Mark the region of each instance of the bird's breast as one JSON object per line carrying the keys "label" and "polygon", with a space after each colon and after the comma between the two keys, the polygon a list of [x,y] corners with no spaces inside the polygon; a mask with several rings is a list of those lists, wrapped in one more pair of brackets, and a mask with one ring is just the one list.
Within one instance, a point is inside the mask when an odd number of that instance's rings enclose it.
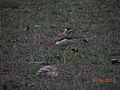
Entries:
{"label": "bird's breast", "polygon": [[62,39],[64,40],[56,41],[56,45],[63,46],[65,46],[71,44],[73,40],[69,39]]}

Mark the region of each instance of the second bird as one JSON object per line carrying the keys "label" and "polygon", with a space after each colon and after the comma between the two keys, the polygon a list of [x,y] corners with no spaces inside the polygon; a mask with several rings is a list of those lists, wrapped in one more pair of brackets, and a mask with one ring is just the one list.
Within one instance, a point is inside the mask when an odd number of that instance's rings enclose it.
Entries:
{"label": "second bird", "polygon": [[65,28],[64,31],[58,34],[57,34],[56,38],[56,42],[54,43],[58,46],[57,49],[57,56],[59,56],[59,51],[58,47],[60,46],[65,47],[64,54],[64,64],[68,63],[67,62],[66,58],[67,46],[73,43],[72,34],[73,31],[70,29]]}

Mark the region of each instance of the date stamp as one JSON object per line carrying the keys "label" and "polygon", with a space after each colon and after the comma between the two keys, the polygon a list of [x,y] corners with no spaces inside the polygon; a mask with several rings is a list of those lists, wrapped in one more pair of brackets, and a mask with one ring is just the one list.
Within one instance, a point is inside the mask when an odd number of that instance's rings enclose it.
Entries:
{"label": "date stamp", "polygon": [[93,78],[92,81],[93,84],[100,83],[116,83],[116,80],[111,78]]}

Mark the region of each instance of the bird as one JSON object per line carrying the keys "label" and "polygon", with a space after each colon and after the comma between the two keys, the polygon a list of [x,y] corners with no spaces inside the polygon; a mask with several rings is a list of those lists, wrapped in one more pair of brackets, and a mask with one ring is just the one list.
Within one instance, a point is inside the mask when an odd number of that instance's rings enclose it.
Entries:
{"label": "bird", "polygon": [[39,69],[36,74],[36,76],[40,77],[44,76],[57,77],[58,77],[58,69],[55,65],[51,65],[48,63],[44,64],[46,63],[42,64],[45,65]]}
{"label": "bird", "polygon": [[[72,28],[65,28],[64,31],[56,35],[58,36],[56,36],[57,38],[55,42],[56,47],[57,45],[57,57],[59,57],[59,51],[58,47],[60,46],[65,47],[64,54],[64,64],[66,64],[67,63],[66,58],[67,46],[72,44],[73,43],[72,34],[73,30],[70,29]],[[59,62],[59,61],[58,60],[58,62]]]}

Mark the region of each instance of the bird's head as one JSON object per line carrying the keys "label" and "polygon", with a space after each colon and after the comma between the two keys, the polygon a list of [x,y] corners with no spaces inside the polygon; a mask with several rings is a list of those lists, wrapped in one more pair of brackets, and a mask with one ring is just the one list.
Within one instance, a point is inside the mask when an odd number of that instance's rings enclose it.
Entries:
{"label": "bird's head", "polygon": [[39,65],[45,66],[50,64],[49,63],[48,61],[47,61],[43,62]]}
{"label": "bird's head", "polygon": [[69,33],[69,34],[73,32],[74,31],[70,28],[65,28],[64,31],[64,33]]}

